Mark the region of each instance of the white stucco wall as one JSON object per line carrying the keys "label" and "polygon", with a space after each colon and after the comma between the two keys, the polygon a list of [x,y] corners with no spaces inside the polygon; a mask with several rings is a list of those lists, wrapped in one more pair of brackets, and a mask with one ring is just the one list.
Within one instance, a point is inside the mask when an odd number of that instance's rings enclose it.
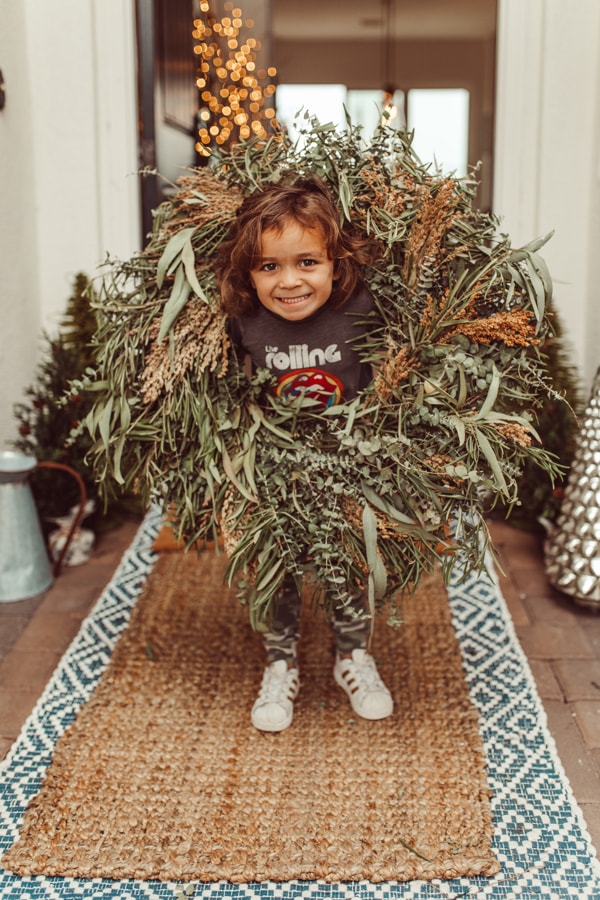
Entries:
{"label": "white stucco wall", "polygon": [[33,122],[30,115],[31,93],[27,64],[23,57],[26,35],[24,4],[13,4],[9,11],[9,0],[0,0],[0,62],[6,87],[6,106],[0,113],[0,249],[0,406],[0,444],[12,430],[10,401],[19,395],[22,381],[33,371],[37,355],[36,338],[39,325],[40,298],[38,289],[39,271],[35,229],[36,207],[33,156]]}
{"label": "white stucco wall", "polygon": [[554,279],[556,306],[582,380],[582,386],[586,392],[600,363],[600,306],[597,295],[600,272],[600,7],[598,0],[577,0],[576,4],[558,0],[499,0],[494,209],[516,245],[553,231],[555,235],[542,251]]}
{"label": "white stucco wall", "polygon": [[80,270],[92,276],[108,250],[114,255],[129,256],[140,243],[137,146],[135,30],[133,0],[17,0],[0,0],[0,64],[6,85],[6,107],[0,114],[0,313],[4,325],[0,330],[0,446],[14,437],[13,406],[34,376],[42,329],[52,333],[64,311],[74,275]]}

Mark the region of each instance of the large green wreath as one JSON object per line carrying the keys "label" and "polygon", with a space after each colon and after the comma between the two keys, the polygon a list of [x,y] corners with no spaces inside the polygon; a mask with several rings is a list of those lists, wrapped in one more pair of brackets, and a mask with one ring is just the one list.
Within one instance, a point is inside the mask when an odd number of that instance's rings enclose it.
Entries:
{"label": "large green wreath", "polygon": [[[346,133],[308,119],[302,145],[291,145],[284,136],[241,144],[181,178],[174,196],[157,210],[153,232],[144,251],[128,261],[111,261],[99,287],[96,370],[88,372],[86,388],[97,390],[97,400],[85,423],[96,441],[90,456],[107,497],[114,489],[131,488],[165,508],[189,546],[223,535],[229,559],[228,579],[241,574],[254,625],[260,627],[286,570],[301,578],[308,563],[327,605],[344,603],[353,585],[367,585],[371,604],[413,585],[439,561],[446,578],[459,558],[463,567],[483,570],[489,538],[483,509],[501,498],[503,505],[518,503],[518,482],[525,461],[532,460],[554,475],[556,462],[541,446],[534,427],[536,410],[552,390],[540,345],[547,332],[546,305],[552,286],[537,243],[515,250],[493,217],[473,209],[474,180],[438,176],[416,159],[408,136],[382,127],[367,146],[350,122]],[[381,245],[383,255],[365,274],[385,327],[365,338],[359,350],[377,367],[373,384],[354,401],[322,411],[308,401],[276,399],[263,390],[271,375],[263,369],[250,378],[241,369],[229,343],[213,270],[214,256],[243,197],[290,170],[320,175],[332,188],[343,216]]]}

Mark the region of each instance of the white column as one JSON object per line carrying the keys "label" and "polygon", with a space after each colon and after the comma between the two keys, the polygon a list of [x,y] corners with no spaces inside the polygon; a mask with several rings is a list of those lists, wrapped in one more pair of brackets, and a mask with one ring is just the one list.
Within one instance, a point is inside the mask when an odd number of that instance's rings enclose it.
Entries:
{"label": "white column", "polygon": [[95,66],[95,126],[97,151],[96,186],[98,202],[98,249],[101,255],[106,252],[125,259],[139,248],[142,239],[140,221],[139,162],[137,120],[136,53],[135,10],[132,0],[93,0],[93,30]]}
{"label": "white column", "polygon": [[119,255],[128,255],[139,246],[137,158],[135,35],[132,0],[56,0],[41,5],[35,0],[22,0],[26,7],[32,103],[31,112],[35,137],[33,150],[37,214],[36,218],[42,325],[51,331],[62,315],[74,274],[81,270],[92,277],[107,251]]}
{"label": "white column", "polygon": [[580,0],[576,3],[552,0],[499,0],[494,209],[515,244],[520,244],[554,230],[554,236],[543,252],[554,278],[556,306],[586,389],[600,363],[600,314],[597,310],[599,223],[599,91],[600,5],[596,0]]}
{"label": "white column", "polygon": [[21,0],[25,8],[29,75],[31,86],[31,108],[36,214],[35,218],[41,323],[45,329],[54,332],[65,307],[73,276],[79,271],[89,271],[98,261],[98,221],[96,205],[96,153],[93,34],[91,3],[72,0],[40,4],[33,0]]}
{"label": "white column", "polygon": [[0,264],[0,315],[2,323],[0,330],[0,450],[5,449],[5,443],[16,437],[13,404],[22,399],[22,392],[31,377],[37,357],[39,322],[39,286],[35,220],[36,212],[33,155],[33,123],[30,116],[31,90],[28,75],[24,7],[9,0],[0,0],[0,61],[6,88],[6,106],[0,113]]}
{"label": "white column", "polygon": [[15,424],[12,409],[34,377],[43,331],[55,332],[71,292],[74,274],[81,271],[92,277],[106,253],[127,258],[141,246],[138,178],[135,8],[133,0],[0,0],[0,62],[6,84],[6,108],[0,112],[0,310],[5,325],[0,330],[0,445],[14,438]]}

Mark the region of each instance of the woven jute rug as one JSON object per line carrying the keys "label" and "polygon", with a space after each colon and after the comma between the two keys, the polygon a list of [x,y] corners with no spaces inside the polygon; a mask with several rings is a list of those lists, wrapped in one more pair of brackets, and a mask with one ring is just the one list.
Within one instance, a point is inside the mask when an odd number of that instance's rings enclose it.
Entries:
{"label": "woven jute rug", "polygon": [[333,649],[328,627],[321,617],[305,614],[300,659],[302,685],[291,728],[277,735],[259,733],[250,725],[249,712],[261,679],[264,651],[235,595],[222,587],[224,556],[207,553],[161,553],[96,690],[58,742],[40,793],[30,802],[17,842],[2,858],[3,867],[14,874],[90,878],[251,882],[300,880],[379,881],[490,876],[500,868],[491,850],[492,828],[485,760],[476,715],[470,701],[444,587],[433,577],[404,606],[402,627],[378,623],[373,648],[381,673],[396,699],[392,718],[369,723],[354,716],[345,695],[332,679]]}

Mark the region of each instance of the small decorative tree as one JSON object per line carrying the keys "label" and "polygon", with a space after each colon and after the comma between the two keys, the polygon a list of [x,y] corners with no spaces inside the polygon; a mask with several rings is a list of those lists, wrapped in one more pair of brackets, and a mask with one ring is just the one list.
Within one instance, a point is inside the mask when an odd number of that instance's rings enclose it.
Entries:
{"label": "small decorative tree", "polygon": [[[35,381],[25,391],[27,401],[14,405],[19,437],[12,446],[21,452],[35,456],[37,460],[61,463],[74,469],[82,478],[89,498],[98,501],[98,489],[92,469],[85,462],[86,455],[91,446],[89,433],[77,427],[92,407],[92,398],[88,391],[72,391],[71,382],[82,378],[87,368],[95,364],[92,342],[96,327],[96,318],[90,301],[91,287],[86,274],[78,273],[74,278],[72,290],[57,337],[43,336],[46,346],[37,369]],[[78,481],[56,470],[40,468],[33,471],[30,477],[32,490],[40,517],[47,528],[48,520],[64,515],[80,501]],[[101,503],[96,502],[97,510],[90,521],[94,530],[100,530],[123,518],[132,501],[121,496],[104,509]]]}

